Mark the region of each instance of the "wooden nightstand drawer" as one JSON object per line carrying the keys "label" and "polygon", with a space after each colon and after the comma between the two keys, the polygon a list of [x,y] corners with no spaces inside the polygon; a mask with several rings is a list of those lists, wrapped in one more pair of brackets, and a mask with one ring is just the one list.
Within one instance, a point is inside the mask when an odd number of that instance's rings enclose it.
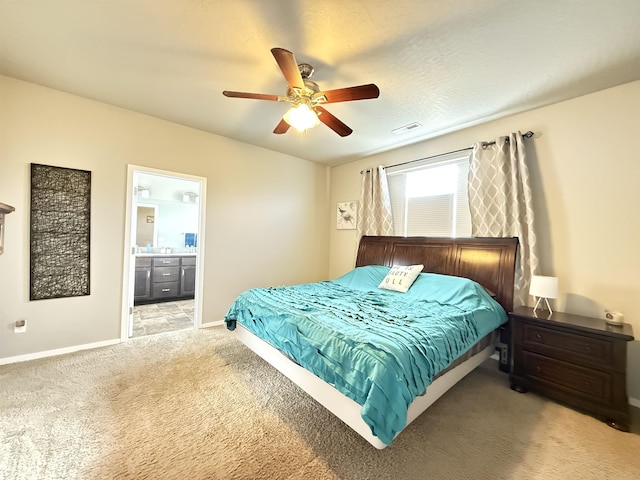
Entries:
{"label": "wooden nightstand drawer", "polygon": [[545,353],[553,351],[559,357],[570,357],[572,361],[581,364],[593,365],[608,368],[613,368],[612,342],[603,339],[579,335],[531,324],[524,324],[523,347]]}
{"label": "wooden nightstand drawer", "polygon": [[546,383],[552,383],[555,387],[570,390],[574,395],[578,395],[592,401],[599,401],[605,403],[610,403],[612,379],[610,374],[574,365],[530,352],[524,351],[523,356],[524,367],[529,378]]}
{"label": "wooden nightstand drawer", "polygon": [[611,326],[601,319],[559,312],[536,312],[528,307],[519,307],[510,313],[511,343],[513,363],[510,378],[512,388],[521,393],[530,389],[605,419],[610,426],[628,432],[630,421],[626,391],[627,342],[634,340],[631,325]]}

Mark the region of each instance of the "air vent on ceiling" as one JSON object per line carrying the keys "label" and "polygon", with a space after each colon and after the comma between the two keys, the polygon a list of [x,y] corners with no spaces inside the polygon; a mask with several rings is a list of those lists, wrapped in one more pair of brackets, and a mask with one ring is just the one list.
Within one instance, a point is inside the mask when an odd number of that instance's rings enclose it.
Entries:
{"label": "air vent on ceiling", "polygon": [[397,134],[402,134],[410,131],[422,126],[419,122],[414,122],[407,125],[391,130],[392,133]]}

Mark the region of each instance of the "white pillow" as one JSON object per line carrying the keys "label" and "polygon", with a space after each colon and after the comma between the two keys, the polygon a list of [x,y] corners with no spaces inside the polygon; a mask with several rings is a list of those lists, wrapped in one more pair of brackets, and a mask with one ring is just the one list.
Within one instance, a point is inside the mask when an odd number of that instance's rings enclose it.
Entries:
{"label": "white pillow", "polygon": [[377,287],[380,288],[397,291],[404,293],[406,293],[416,279],[423,268],[422,264],[418,265],[406,266],[395,265],[391,268],[383,280]]}

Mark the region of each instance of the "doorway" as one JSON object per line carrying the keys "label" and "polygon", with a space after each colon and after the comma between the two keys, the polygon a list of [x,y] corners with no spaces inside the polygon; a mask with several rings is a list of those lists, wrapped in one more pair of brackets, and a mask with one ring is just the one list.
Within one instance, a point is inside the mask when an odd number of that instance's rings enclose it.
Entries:
{"label": "doorway", "polygon": [[121,336],[123,341],[136,337],[201,326],[204,232],[206,178],[137,166],[128,165],[127,212],[126,218]]}

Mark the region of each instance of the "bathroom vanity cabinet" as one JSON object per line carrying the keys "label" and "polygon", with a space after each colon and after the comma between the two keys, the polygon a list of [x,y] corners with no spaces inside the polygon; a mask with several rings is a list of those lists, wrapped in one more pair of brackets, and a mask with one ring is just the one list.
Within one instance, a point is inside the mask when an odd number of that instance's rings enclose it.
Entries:
{"label": "bathroom vanity cabinet", "polygon": [[160,255],[144,254],[136,256],[134,303],[151,303],[170,300],[176,300],[193,298],[195,293],[196,255],[181,255],[177,254],[171,255],[166,254]]}

